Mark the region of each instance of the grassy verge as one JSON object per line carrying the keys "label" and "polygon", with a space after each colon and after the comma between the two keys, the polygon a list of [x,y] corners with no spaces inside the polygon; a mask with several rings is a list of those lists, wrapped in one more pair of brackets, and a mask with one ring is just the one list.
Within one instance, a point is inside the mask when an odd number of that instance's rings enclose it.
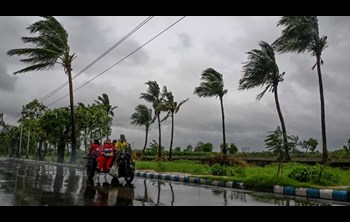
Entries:
{"label": "grassy verge", "polygon": [[[289,163],[283,164],[282,170],[279,176],[276,175],[278,164],[273,164],[263,167],[259,166],[239,167],[229,167],[225,168],[225,176],[217,176],[211,175],[211,167],[208,166],[195,161],[183,160],[168,162],[150,161],[136,161],[136,169],[140,170],[145,169],[151,169],[160,172],[177,172],[188,173],[203,178],[224,181],[232,181],[243,182],[248,189],[261,190],[272,190],[274,185],[278,185],[300,187],[304,187],[338,189],[345,189],[350,190],[350,175],[348,171],[337,168],[326,167],[326,170],[339,176],[339,183],[334,183],[326,181],[318,182],[313,181],[305,182],[300,182],[290,178],[288,176],[293,169],[297,167],[307,166],[299,163]],[[344,186],[348,186],[348,188],[344,188]]]}

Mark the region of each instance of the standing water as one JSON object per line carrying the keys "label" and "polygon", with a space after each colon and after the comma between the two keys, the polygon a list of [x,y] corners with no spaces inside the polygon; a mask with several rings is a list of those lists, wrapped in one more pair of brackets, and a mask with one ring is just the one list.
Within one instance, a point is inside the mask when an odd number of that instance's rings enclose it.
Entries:
{"label": "standing water", "polygon": [[308,199],[300,197],[292,197],[267,193],[253,192],[227,188],[187,184],[176,182],[139,178],[135,178],[132,184],[126,184],[124,179],[112,179],[109,175],[105,179],[104,174],[99,175],[95,175],[94,179],[87,179],[85,170],[37,163],[12,160],[4,158],[0,160],[0,206],[79,206],[83,205],[88,206],[117,206],[121,205],[132,206],[218,206],[263,206],[267,205],[294,206],[305,206],[314,205],[318,206],[339,205],[350,205],[350,203]]}

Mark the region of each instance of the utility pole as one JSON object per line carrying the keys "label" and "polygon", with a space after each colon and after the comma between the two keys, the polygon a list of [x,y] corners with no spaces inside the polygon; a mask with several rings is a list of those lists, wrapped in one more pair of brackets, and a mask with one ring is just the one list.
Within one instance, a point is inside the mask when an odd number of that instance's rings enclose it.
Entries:
{"label": "utility pole", "polygon": [[20,138],[19,151],[17,155],[15,156],[18,158],[20,158],[21,149],[22,143],[22,139],[23,125],[23,114],[24,106],[22,106],[22,110],[21,115],[22,113],[21,120],[21,125]]}
{"label": "utility pole", "polygon": [[30,136],[31,131],[30,130],[28,134],[27,145],[26,157],[28,160],[29,150]]}
{"label": "utility pole", "polygon": [[21,124],[20,139],[19,150],[17,154],[16,153],[16,158],[20,158],[21,149],[22,143],[22,136],[23,128],[23,124]]}

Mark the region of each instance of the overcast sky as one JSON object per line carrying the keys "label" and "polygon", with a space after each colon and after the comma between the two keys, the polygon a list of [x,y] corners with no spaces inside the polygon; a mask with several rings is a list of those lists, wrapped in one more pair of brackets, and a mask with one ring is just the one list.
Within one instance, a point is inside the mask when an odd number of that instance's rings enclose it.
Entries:
{"label": "overcast sky", "polygon": [[[224,97],[227,142],[234,142],[239,147],[250,147],[251,151],[265,151],[264,142],[266,135],[280,124],[272,93],[267,93],[258,103],[255,98],[262,88],[245,91],[238,91],[238,82],[242,75],[242,63],[247,60],[246,52],[258,47],[258,42],[262,40],[271,43],[281,34],[281,28],[276,26],[279,17],[186,17],[152,42],[75,93],[75,104],[81,102],[91,104],[102,93],[108,93],[112,105],[118,105],[113,122],[112,138],[118,138],[121,133],[126,135],[128,141],[141,148],[144,142],[144,128],[130,125],[129,118],[138,104],[152,105],[139,98],[141,93],[147,90],[146,81],[157,81],[160,87],[167,86],[168,90],[173,92],[176,102],[189,98],[175,117],[174,147],[178,146],[185,147],[189,144],[195,145],[198,141],[211,142],[217,149],[222,141],[221,114],[219,98],[201,98],[193,94],[194,88],[199,85],[202,70],[210,67],[223,74],[225,87],[229,91]],[[350,42],[350,17],[319,17],[321,35],[328,36],[328,47],[323,54],[324,63],[322,70],[324,84],[328,148],[332,150],[341,148],[350,137],[350,90],[348,78]],[[24,67],[17,56],[10,57],[5,54],[9,49],[27,47],[19,38],[30,34],[25,28],[40,17],[0,17],[0,111],[5,113],[5,122],[11,120],[21,111],[21,107],[35,99],[40,99],[65,82],[67,78],[59,64],[52,70],[20,74],[14,77],[12,73]],[[286,72],[284,80],[279,86],[279,99],[288,134],[298,135],[301,140],[313,137],[319,141],[318,150],[321,150],[320,103],[317,73],[311,69],[316,59],[307,54],[296,55],[291,53],[276,56],[280,71]],[[81,70],[143,21],[146,17],[100,17],[77,16],[73,17],[57,17],[69,34],[69,43],[72,51],[77,57],[73,62],[74,75]],[[143,27],[95,65],[74,80],[73,85],[77,88],[127,55],[166,28],[181,17],[155,17]],[[162,124],[162,144],[169,148],[171,123],[170,119]],[[46,106],[69,92],[67,86],[44,102]],[[152,124],[148,140],[158,139],[157,126]],[[48,108],[68,106],[70,100],[66,97]]]}

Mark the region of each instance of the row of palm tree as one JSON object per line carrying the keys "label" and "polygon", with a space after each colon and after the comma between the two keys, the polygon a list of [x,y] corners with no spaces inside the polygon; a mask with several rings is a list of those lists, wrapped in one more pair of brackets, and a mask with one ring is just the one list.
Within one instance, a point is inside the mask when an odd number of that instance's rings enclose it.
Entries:
{"label": "row of palm tree", "polygon": [[[316,57],[316,62],[312,69],[317,68],[320,95],[321,109],[321,120],[323,155],[323,161],[328,160],[325,117],[325,108],[321,67],[323,63],[321,56],[324,49],[327,48],[327,36],[320,36],[317,16],[283,16],[279,21],[277,26],[283,26],[282,35],[271,45],[265,42],[260,42],[260,50],[255,49],[248,53],[248,60],[243,67],[243,76],[240,80],[239,90],[244,90],[260,86],[265,86],[265,90],[256,97],[259,101],[268,90],[274,93],[276,106],[281,124],[282,128],[285,147],[285,161],[290,159],[287,146],[287,135],[286,128],[279,103],[277,87],[279,82],[283,81],[284,72],[280,74],[275,58],[274,49],[280,53],[293,52],[300,53],[307,52]],[[27,28],[32,33],[37,33],[38,37],[22,37],[23,42],[32,44],[34,47],[30,48],[14,49],[8,51],[7,54],[11,56],[16,55],[22,55],[27,56],[27,58],[19,60],[30,65],[28,66],[13,74],[50,69],[57,63],[63,66],[64,70],[68,77],[70,101],[71,132],[72,154],[70,162],[75,162],[76,156],[76,126],[73,95],[72,68],[72,62],[75,57],[75,53],[71,54],[68,42],[68,34],[62,25],[53,16],[42,16],[44,19],[34,23]],[[161,93],[157,82],[150,81],[146,83],[149,87],[146,93],[142,93],[140,98],[144,99],[152,104],[155,116],[158,120],[159,138],[159,148],[158,157],[160,157],[161,145],[161,124],[160,113],[167,109],[168,115],[164,120],[170,116],[172,117],[172,130],[171,143],[170,147],[172,147],[174,112],[175,114],[177,105],[173,100],[173,96],[169,93]],[[209,68],[203,71],[200,86],[196,87],[194,93],[201,97],[219,97],[221,106],[222,116],[223,142],[223,153],[226,154],[225,122],[224,114],[223,97],[228,91],[224,87],[222,75],[211,68]],[[109,106],[106,112],[111,115],[116,107]],[[166,109],[162,103],[165,96],[169,106]],[[106,101],[104,97],[101,97],[100,102]],[[143,111],[149,109],[142,107]],[[139,124],[137,120],[133,123]],[[182,105],[184,101],[178,105]]]}
{"label": "row of palm tree", "polygon": [[[172,121],[171,132],[171,139],[170,144],[169,159],[173,158],[172,157],[172,151],[174,132],[174,114],[178,112],[180,108],[184,103],[188,101],[188,98],[184,100],[179,103],[175,101],[172,92],[168,91],[166,86],[163,87],[163,91],[160,93],[160,87],[156,81],[149,81],[144,84],[148,85],[147,93],[141,93],[140,98],[145,100],[150,103],[151,103],[154,111],[154,117],[152,117],[152,109],[148,108],[146,105],[140,104],[135,108],[135,111],[130,118],[132,120],[131,124],[139,126],[145,126],[146,135],[145,138],[145,143],[143,149],[144,153],[147,143],[148,133],[150,129],[150,126],[157,118],[158,122],[158,159],[161,158],[161,147],[162,149],[161,140],[161,123],[171,117]],[[160,116],[161,112],[167,112],[166,116],[161,120]]]}
{"label": "row of palm tree", "polygon": [[[274,93],[275,102],[282,129],[283,138],[284,156],[284,161],[290,161],[287,131],[286,126],[281,109],[278,96],[278,84],[283,81],[284,72],[280,73],[275,56],[275,50],[281,53],[291,52],[302,53],[308,51],[312,56],[316,56],[316,62],[312,69],[317,68],[319,83],[321,110],[321,119],[323,155],[322,160],[324,162],[328,160],[328,155],[326,135],[325,109],[322,76],[321,73],[321,66],[323,63],[321,56],[324,49],[327,48],[327,36],[319,36],[318,20],[317,16],[283,16],[279,21],[277,26],[283,26],[282,35],[271,45],[263,41],[259,43],[260,49],[254,49],[248,53],[248,61],[244,63],[243,70],[243,75],[239,82],[239,90],[246,90],[257,87],[266,87],[261,93],[257,95],[256,99],[259,100],[269,91]],[[200,86],[196,87],[194,93],[201,97],[219,97],[221,106],[222,116],[223,148],[223,154],[226,155],[225,120],[223,102],[223,96],[227,93],[227,89],[224,89],[223,76],[212,68],[207,68],[202,74]]]}

